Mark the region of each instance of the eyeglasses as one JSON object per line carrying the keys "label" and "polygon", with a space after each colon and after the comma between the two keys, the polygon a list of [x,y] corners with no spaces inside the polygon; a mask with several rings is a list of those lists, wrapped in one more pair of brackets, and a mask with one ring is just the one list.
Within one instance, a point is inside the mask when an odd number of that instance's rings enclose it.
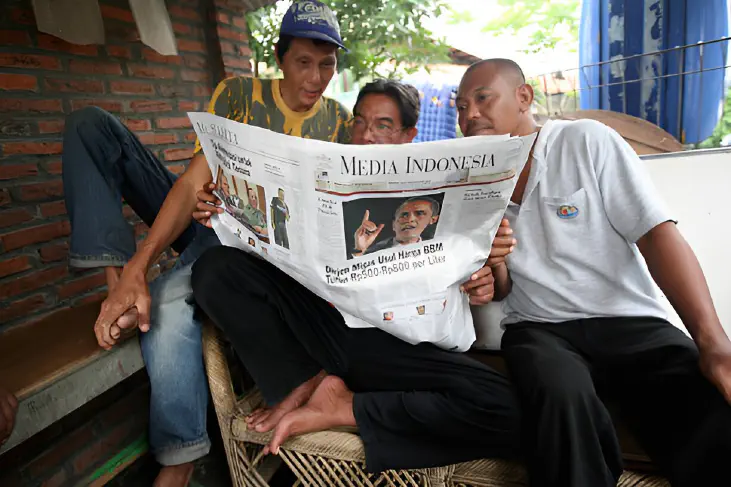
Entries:
{"label": "eyeglasses", "polygon": [[388,138],[397,132],[404,130],[403,128],[397,128],[390,125],[389,123],[379,120],[369,123],[364,118],[356,116],[351,121],[354,133],[365,133],[370,128],[372,134],[378,137]]}

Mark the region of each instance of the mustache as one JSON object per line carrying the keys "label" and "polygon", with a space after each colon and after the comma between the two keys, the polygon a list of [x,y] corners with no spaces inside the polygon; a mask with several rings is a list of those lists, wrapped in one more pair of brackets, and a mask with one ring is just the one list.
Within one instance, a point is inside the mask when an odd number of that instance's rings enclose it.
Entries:
{"label": "mustache", "polygon": [[481,122],[475,121],[468,121],[466,129],[467,133],[470,133],[484,129],[491,129],[495,128],[492,125]]}

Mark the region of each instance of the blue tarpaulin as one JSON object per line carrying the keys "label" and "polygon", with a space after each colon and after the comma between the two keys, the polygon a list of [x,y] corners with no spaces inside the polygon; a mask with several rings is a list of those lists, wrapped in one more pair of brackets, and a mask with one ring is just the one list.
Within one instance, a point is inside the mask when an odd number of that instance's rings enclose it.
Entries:
{"label": "blue tarpaulin", "polygon": [[[626,113],[649,121],[663,128],[684,143],[699,143],[709,137],[718,123],[725,97],[725,68],[727,57],[727,41],[651,55],[646,54],[682,46],[717,40],[728,35],[728,19],[727,0],[583,0],[579,48],[581,69],[579,74],[581,86],[580,104],[582,109],[602,109]],[[609,61],[616,61],[600,66],[590,66]]]}

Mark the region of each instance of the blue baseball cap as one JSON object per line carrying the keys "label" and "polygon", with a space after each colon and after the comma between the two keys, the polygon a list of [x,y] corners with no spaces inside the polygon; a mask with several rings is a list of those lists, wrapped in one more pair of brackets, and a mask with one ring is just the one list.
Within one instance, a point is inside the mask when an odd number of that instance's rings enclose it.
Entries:
{"label": "blue baseball cap", "polygon": [[295,37],[321,40],[334,44],[347,51],[343,44],[337,19],[331,9],[320,1],[312,0],[301,0],[293,3],[284,15],[280,29],[280,36],[285,35]]}

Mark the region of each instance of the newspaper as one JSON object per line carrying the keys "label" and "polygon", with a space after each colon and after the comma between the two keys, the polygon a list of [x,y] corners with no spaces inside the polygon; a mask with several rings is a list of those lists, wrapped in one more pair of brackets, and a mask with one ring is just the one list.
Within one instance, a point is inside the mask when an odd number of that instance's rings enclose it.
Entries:
{"label": "newspaper", "polygon": [[378,327],[410,343],[431,342],[446,350],[467,350],[475,339],[468,298],[458,287],[484,265],[523,163],[527,158],[534,138],[478,137],[404,145],[344,145],[287,136],[205,113],[190,113],[191,118],[216,184],[215,192],[226,210],[212,219],[212,225],[223,244],[238,247],[267,260],[337,308],[349,327]]}

